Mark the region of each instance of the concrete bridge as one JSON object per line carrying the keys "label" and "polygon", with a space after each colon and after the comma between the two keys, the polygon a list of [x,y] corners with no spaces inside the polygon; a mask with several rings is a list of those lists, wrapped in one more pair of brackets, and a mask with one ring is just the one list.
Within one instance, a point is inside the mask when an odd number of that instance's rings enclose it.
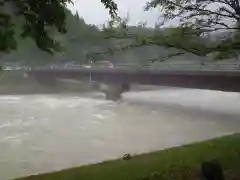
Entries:
{"label": "concrete bridge", "polygon": [[130,85],[134,83],[136,84],[149,85],[156,85],[174,87],[178,87],[200,89],[216,90],[234,92],[240,92],[240,70],[167,70],[151,69],[117,68],[79,68],[77,69],[34,69],[27,71],[28,76],[30,76],[34,78],[41,83],[48,85],[54,85],[56,79],[70,79],[81,80],[86,79],[90,81],[95,81],[100,82],[100,90],[106,94],[106,98],[109,99],[116,100],[120,97],[122,93],[130,90]]}

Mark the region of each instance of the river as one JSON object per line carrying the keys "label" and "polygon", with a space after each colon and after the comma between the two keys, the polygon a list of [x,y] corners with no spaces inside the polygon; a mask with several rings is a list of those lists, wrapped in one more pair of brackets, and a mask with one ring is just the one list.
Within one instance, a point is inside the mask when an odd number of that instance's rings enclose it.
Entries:
{"label": "river", "polygon": [[166,88],[152,91],[132,92],[126,93],[121,101],[117,102],[105,101],[102,96],[98,94],[67,95],[62,94],[50,95],[18,95],[0,96],[0,175],[2,180],[33,174],[42,173],[80,165],[98,162],[109,159],[121,157],[126,153],[131,153],[135,154],[157,150],[223,135],[235,132],[240,132],[240,94],[213,91],[181,89],[171,89]]}

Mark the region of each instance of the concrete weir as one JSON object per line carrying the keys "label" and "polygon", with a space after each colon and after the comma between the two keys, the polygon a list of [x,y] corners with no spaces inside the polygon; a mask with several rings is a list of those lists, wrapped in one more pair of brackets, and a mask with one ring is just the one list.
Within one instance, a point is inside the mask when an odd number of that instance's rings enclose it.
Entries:
{"label": "concrete weir", "polygon": [[162,70],[140,69],[123,69],[119,68],[109,69],[87,69],[81,68],[83,69],[37,69],[28,71],[27,73],[35,78],[39,77],[43,80],[47,78],[70,79],[80,80],[83,79],[87,79],[96,82],[107,83],[125,83],[147,85],[154,85],[170,87],[176,87],[196,89],[216,90],[220,91],[233,92],[240,92],[240,71],[238,70],[231,71],[223,70],[171,70]]}

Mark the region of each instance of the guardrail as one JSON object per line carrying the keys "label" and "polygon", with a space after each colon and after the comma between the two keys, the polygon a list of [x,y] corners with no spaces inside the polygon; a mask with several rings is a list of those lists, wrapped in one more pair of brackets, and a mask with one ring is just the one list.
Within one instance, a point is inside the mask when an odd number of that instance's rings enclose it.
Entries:
{"label": "guardrail", "polygon": [[180,64],[163,64],[150,67],[147,67],[154,70],[160,69],[158,70],[240,70],[240,63],[213,63],[195,64],[184,64],[178,63]]}
{"label": "guardrail", "polygon": [[[235,71],[240,70],[240,62],[238,63],[226,63],[222,62],[224,63],[201,63],[203,64],[197,63],[199,64],[193,63],[161,63],[153,65],[146,65],[126,64],[117,64],[113,67],[103,66],[78,66],[64,67],[54,66],[48,68],[50,69],[87,69],[96,68],[103,69],[101,68],[108,69],[129,69],[127,68],[133,69],[137,69],[156,70],[213,70],[211,71],[218,70]],[[38,68],[32,68],[35,69],[46,69],[46,67],[40,67]]]}

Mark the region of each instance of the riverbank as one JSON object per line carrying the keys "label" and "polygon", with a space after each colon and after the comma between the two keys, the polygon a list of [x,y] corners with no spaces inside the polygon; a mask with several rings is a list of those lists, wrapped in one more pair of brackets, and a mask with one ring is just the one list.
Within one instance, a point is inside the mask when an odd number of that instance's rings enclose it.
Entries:
{"label": "riverbank", "polygon": [[97,164],[84,166],[53,173],[36,176],[32,176],[18,179],[19,180],[70,180],[75,180],[79,179],[86,180],[138,180],[142,179],[147,176],[146,180],[150,179],[150,175],[157,174],[161,180],[176,180],[180,179],[189,180],[199,179],[199,166],[203,160],[218,159],[224,168],[227,179],[232,179],[237,176],[239,179],[240,175],[240,133],[219,138],[217,138],[206,141],[169,149],[161,151],[134,156],[129,160],[117,160],[109,161]]}

